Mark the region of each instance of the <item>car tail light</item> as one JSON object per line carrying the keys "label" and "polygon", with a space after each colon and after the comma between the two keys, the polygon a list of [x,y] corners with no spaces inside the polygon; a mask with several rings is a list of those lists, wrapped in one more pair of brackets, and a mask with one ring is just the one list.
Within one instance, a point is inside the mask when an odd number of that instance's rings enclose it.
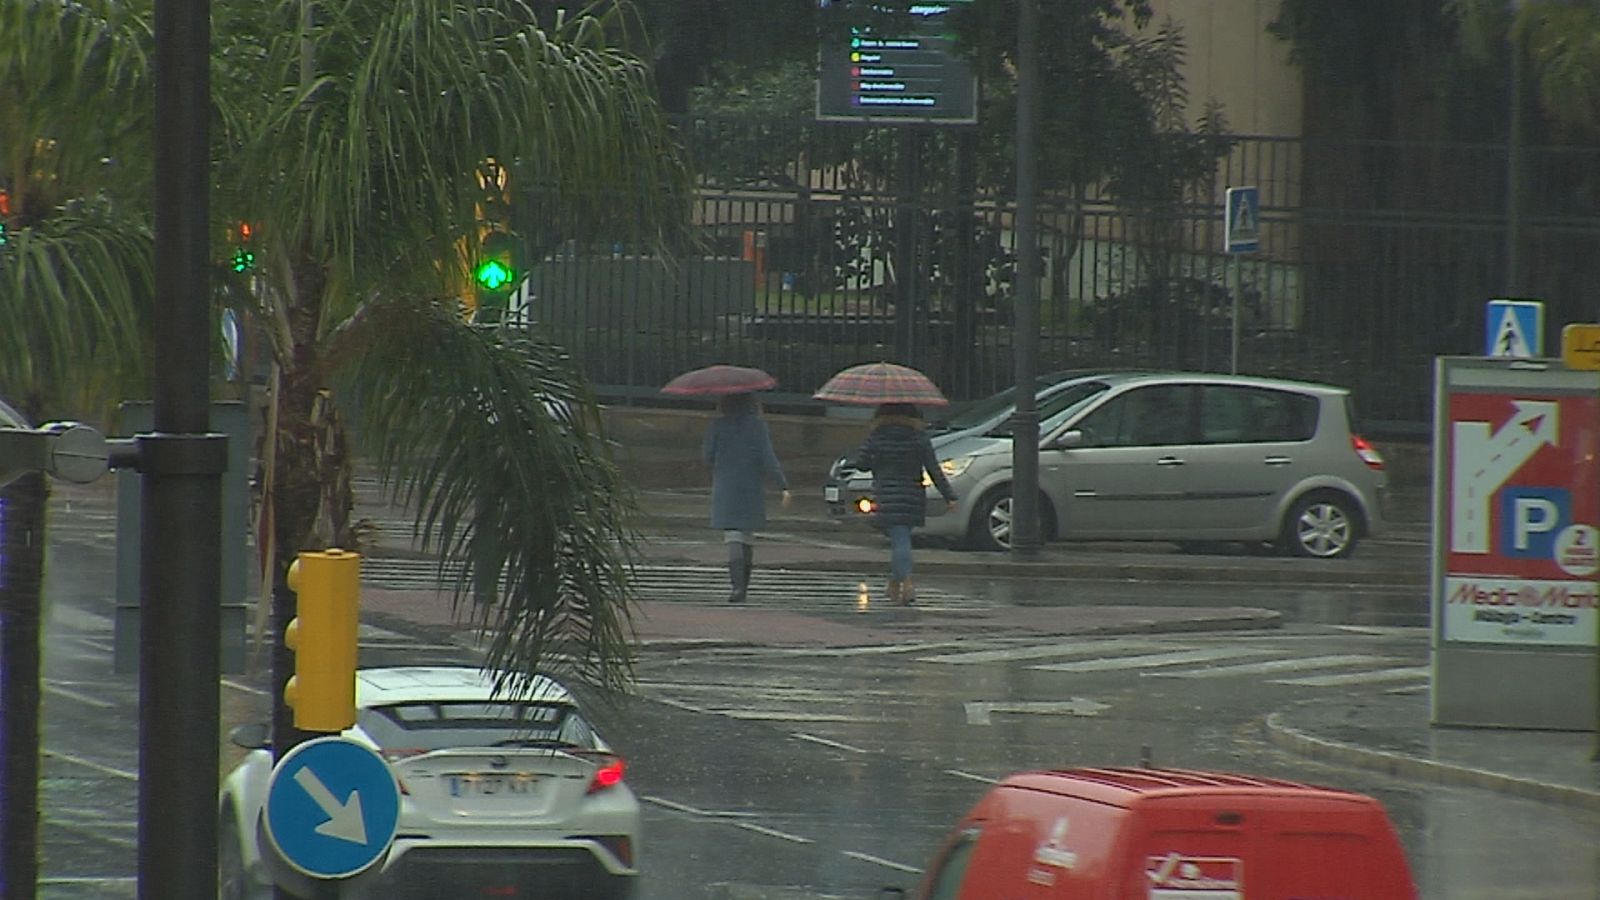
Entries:
{"label": "car tail light", "polygon": [[623,760],[619,757],[612,757],[605,760],[595,772],[586,792],[592,794],[622,783],[625,765]]}
{"label": "car tail light", "polygon": [[1360,435],[1352,434],[1351,439],[1352,447],[1355,452],[1368,467],[1377,470],[1383,470],[1385,465],[1383,457],[1373,444]]}
{"label": "car tail light", "polygon": [[[380,751],[380,755],[386,762],[393,763],[411,757],[421,755],[427,751],[420,748],[388,748]],[[396,775],[397,785],[401,794],[409,796],[409,790],[404,781]]]}
{"label": "car tail light", "polygon": [[874,501],[870,498],[866,497],[861,497],[856,502],[856,506],[859,512],[865,514],[869,514],[873,512],[875,507]]}

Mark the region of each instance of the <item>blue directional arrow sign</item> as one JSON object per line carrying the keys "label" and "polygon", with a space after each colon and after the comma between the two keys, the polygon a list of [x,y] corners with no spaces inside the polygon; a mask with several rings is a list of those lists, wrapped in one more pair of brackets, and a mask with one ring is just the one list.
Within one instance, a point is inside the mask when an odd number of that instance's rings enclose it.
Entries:
{"label": "blue directional arrow sign", "polygon": [[385,761],[369,747],[335,735],[311,740],[295,747],[276,764],[269,779],[263,819],[267,835],[277,853],[290,867],[315,879],[341,879],[360,874],[384,857],[397,834],[400,800],[398,784]]}

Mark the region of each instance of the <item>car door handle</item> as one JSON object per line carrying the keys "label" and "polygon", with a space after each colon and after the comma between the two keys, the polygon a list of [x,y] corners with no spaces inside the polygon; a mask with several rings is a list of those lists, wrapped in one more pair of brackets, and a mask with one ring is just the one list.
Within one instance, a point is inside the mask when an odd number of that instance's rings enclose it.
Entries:
{"label": "car door handle", "polygon": [[1284,466],[1292,463],[1292,458],[1287,456],[1268,456],[1264,458],[1264,463],[1269,466]]}
{"label": "car door handle", "polygon": [[1156,465],[1161,466],[1181,466],[1185,464],[1185,460],[1175,457],[1168,456],[1160,458],[1156,461]]}

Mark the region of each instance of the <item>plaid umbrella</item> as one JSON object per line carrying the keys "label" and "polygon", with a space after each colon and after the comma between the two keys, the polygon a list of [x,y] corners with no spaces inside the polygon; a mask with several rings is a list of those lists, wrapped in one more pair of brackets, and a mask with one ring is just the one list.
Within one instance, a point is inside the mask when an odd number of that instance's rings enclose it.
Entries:
{"label": "plaid umbrella", "polygon": [[949,402],[928,377],[913,368],[886,362],[879,362],[854,366],[835,374],[814,394],[814,398],[848,404],[873,405],[888,403],[904,403],[934,406],[946,406]]}
{"label": "plaid umbrella", "polygon": [[714,365],[684,373],[674,378],[661,389],[661,393],[682,396],[716,396],[745,393],[769,389],[776,385],[776,378],[761,369],[728,365]]}

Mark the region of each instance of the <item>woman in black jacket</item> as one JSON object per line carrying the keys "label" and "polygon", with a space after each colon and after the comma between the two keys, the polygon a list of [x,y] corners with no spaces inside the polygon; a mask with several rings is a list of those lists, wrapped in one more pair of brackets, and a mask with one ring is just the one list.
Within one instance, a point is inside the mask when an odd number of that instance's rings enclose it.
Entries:
{"label": "woman in black jacket", "polygon": [[915,597],[912,581],[911,529],[925,523],[926,497],[923,478],[924,471],[949,505],[954,505],[957,498],[939,465],[919,412],[913,404],[883,404],[878,407],[871,432],[853,459],[854,467],[873,472],[875,524],[890,538],[890,557],[889,600],[902,605],[910,605]]}

